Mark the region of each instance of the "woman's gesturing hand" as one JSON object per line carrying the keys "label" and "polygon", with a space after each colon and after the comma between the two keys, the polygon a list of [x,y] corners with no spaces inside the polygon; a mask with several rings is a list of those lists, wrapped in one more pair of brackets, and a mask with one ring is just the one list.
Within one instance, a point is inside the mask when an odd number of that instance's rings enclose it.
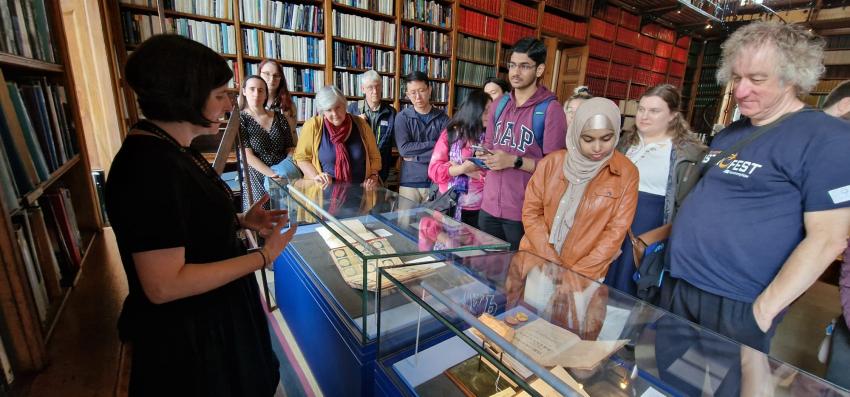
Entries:
{"label": "woman's gesturing hand", "polygon": [[248,228],[257,232],[263,237],[270,233],[271,229],[278,223],[288,223],[288,210],[266,210],[262,207],[271,199],[267,193],[255,203],[251,207],[244,215],[241,220],[243,227]]}

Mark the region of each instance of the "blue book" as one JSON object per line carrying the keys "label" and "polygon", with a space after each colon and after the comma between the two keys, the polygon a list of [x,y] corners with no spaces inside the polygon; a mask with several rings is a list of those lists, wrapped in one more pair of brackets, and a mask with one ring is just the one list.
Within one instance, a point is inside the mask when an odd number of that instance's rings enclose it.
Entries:
{"label": "blue book", "polygon": [[48,116],[48,111],[46,106],[45,99],[40,87],[28,84],[22,84],[20,87],[20,94],[22,98],[33,127],[33,131],[40,145],[42,154],[45,156],[49,171],[54,171],[59,168],[59,163],[56,148],[56,144]]}
{"label": "blue book", "polygon": [[30,116],[27,112],[16,84],[12,82],[7,82],[7,87],[21,127],[28,151],[35,165],[36,172],[40,181],[46,181],[50,175],[46,161],[35,136],[33,125],[31,121]]}
{"label": "blue book", "polygon": [[34,185],[26,173],[26,169],[24,164],[24,160],[16,150],[6,118],[1,108],[0,111],[0,136],[6,159],[10,167],[10,171],[13,178],[17,193],[16,196],[23,192],[28,192],[34,189]]}

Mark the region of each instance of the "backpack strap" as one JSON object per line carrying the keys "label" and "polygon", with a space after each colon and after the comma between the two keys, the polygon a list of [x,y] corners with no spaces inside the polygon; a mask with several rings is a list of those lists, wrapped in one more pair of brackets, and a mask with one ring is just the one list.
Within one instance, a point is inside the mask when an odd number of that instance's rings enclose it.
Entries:
{"label": "backpack strap", "polygon": [[550,98],[539,103],[535,106],[533,115],[532,124],[533,131],[535,138],[535,140],[542,150],[543,148],[543,142],[545,126],[545,120],[546,112],[550,102],[555,99]]}
{"label": "backpack strap", "polygon": [[495,110],[493,119],[494,127],[500,116],[504,110],[507,104],[510,99],[510,94],[504,94],[501,98]]}

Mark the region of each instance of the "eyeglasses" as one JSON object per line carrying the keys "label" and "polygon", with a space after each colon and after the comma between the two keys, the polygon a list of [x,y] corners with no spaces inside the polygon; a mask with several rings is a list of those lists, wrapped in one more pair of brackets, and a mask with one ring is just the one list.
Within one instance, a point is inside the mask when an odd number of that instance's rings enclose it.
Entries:
{"label": "eyeglasses", "polygon": [[267,78],[271,77],[273,79],[281,79],[283,74],[266,72],[261,72],[261,76]]}
{"label": "eyeglasses", "polygon": [[534,64],[524,63],[517,64],[512,62],[508,62],[506,66],[509,70],[513,70],[519,67],[521,71],[527,72],[533,70],[538,65]]}
{"label": "eyeglasses", "polygon": [[424,97],[428,96],[427,93],[427,89],[423,90],[417,90],[407,91],[406,94],[410,97],[417,97],[421,96]]}

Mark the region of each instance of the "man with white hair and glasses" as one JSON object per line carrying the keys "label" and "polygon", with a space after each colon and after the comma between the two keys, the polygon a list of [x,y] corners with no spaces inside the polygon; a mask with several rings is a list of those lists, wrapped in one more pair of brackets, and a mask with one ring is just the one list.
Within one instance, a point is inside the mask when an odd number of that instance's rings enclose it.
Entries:
{"label": "man with white hair and glasses", "polygon": [[382,102],[383,93],[382,78],[375,70],[369,70],[360,76],[360,87],[365,99],[348,104],[348,111],[351,115],[363,117],[370,126],[374,135],[382,160],[381,170],[379,174],[381,180],[385,182],[393,165],[391,152],[394,145],[394,122],[397,111],[390,104]]}
{"label": "man with white hair and glasses", "polygon": [[705,174],[684,202],[672,228],[669,252],[671,279],[665,282],[662,306],[677,314],[761,351],[768,352],[771,338],[787,307],[810,287],[844,249],[850,231],[850,127],[847,123],[806,107],[799,97],[814,87],[823,72],[823,41],[802,27],[771,22],[754,22],[738,30],[724,43],[721,64],[716,76],[721,83],[731,82],[734,97],[744,119],[731,124],[716,136],[704,160]]}

